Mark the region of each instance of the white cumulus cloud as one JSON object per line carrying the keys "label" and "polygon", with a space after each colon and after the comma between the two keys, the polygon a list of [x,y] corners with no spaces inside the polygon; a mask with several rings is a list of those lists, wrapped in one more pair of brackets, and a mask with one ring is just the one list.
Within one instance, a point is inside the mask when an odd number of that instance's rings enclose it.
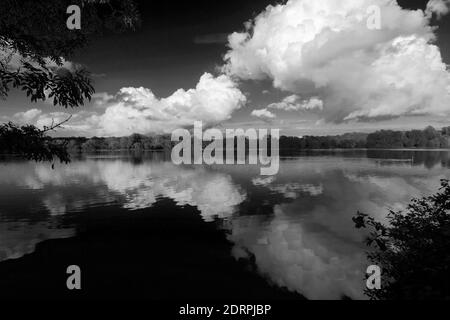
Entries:
{"label": "white cumulus cloud", "polygon": [[[395,0],[317,0],[313,1],[291,0],[284,4],[269,6],[254,19],[246,23],[246,30],[229,35],[229,50],[225,56],[224,73],[245,80],[272,79],[274,87],[298,95],[316,96],[324,103],[305,104],[306,108],[322,109],[321,114],[325,120],[335,122],[350,120],[382,119],[408,115],[448,115],[450,111],[450,75],[435,42],[434,28],[430,24],[430,12],[446,14],[442,1],[431,1],[427,11],[402,9]],[[367,9],[374,5],[379,6],[381,15],[381,30],[372,30],[366,26],[372,14]]]}
{"label": "white cumulus cloud", "polygon": [[134,133],[168,133],[180,127],[193,126],[194,121],[202,121],[205,126],[212,125],[229,119],[234,111],[240,108],[245,103],[246,98],[229,76],[223,75],[215,77],[206,72],[200,79],[196,88],[187,90],[179,89],[167,98],[157,98],[151,90],[146,88],[122,88],[116,96],[113,103],[107,107],[104,113],[98,117],[98,129],[101,135],[113,135],[122,136]]}
{"label": "white cumulus cloud", "polygon": [[97,94],[93,97],[93,103],[97,108],[88,111],[84,110],[71,114],[64,112],[55,112],[45,113],[37,109],[32,109],[26,112],[18,113],[9,118],[15,122],[34,124],[40,128],[64,121],[71,116],[70,121],[64,125],[65,129],[70,130],[70,134],[90,136],[128,136],[134,133],[145,134],[155,134],[170,133],[176,129],[184,127],[192,127],[195,121],[202,121],[205,127],[214,125],[231,118],[232,113],[246,103],[246,97],[239,89],[234,81],[227,74],[216,77],[206,72],[200,79],[195,88],[187,90],[179,89],[167,98],[158,98],[150,89],[142,87],[138,88],[130,87],[120,89],[116,95],[111,95],[105,92]]}
{"label": "white cumulus cloud", "polygon": [[37,119],[42,113],[42,111],[38,109],[34,108],[23,112],[19,112],[17,113],[13,116],[13,120],[21,124],[26,124],[31,122]]}
{"label": "white cumulus cloud", "polygon": [[300,96],[296,95],[292,95],[285,98],[279,103],[274,103],[269,105],[268,108],[287,111],[313,110],[323,110],[323,101],[317,97],[313,97],[309,99],[302,101]]}
{"label": "white cumulus cloud", "polygon": [[253,116],[259,118],[263,120],[268,120],[276,118],[276,115],[271,112],[265,108],[263,109],[253,110],[251,114]]}

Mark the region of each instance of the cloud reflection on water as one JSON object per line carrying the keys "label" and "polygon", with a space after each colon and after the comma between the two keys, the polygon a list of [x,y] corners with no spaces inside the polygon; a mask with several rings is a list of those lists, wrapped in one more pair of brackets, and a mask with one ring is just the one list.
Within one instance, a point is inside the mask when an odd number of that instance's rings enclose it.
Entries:
{"label": "cloud reflection on water", "polygon": [[275,177],[260,177],[257,170],[245,166],[203,167],[177,167],[168,162],[151,160],[133,161],[126,159],[90,159],[72,162],[69,166],[57,166],[54,171],[46,164],[20,162],[4,164],[8,170],[0,170],[0,187],[3,191],[0,203],[0,260],[15,258],[33,251],[35,244],[46,239],[72,236],[75,232],[72,228],[60,229],[54,221],[67,213],[80,214],[89,208],[119,205],[132,213],[136,210],[150,208],[162,198],[170,198],[180,207],[188,205],[196,207],[206,222],[225,218],[223,226],[234,246],[233,253],[236,258],[252,256],[260,273],[272,282],[302,294],[311,299],[363,298],[364,272],[367,265],[364,256],[363,234],[355,230],[351,219],[359,209],[384,220],[387,208],[401,209],[412,197],[433,192],[439,184],[439,178],[448,177],[448,169],[442,166],[428,167],[391,163],[387,165],[366,158],[314,157],[282,160],[279,174]]}

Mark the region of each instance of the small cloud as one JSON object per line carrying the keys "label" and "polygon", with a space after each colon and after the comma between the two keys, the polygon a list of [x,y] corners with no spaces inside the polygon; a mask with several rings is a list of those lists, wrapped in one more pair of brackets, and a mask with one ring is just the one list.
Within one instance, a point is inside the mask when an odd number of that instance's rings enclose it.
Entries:
{"label": "small cloud", "polygon": [[285,98],[279,103],[274,103],[269,105],[268,108],[273,109],[288,111],[295,111],[306,110],[310,111],[315,110],[323,110],[323,101],[317,97],[313,97],[307,100],[301,100],[300,96],[296,95],[292,95]]}
{"label": "small cloud", "polygon": [[17,122],[20,124],[25,124],[33,122],[36,118],[42,114],[42,111],[34,108],[24,112],[20,112],[13,115],[13,119],[11,119],[15,122]]}
{"label": "small cloud", "polygon": [[253,116],[261,119],[267,121],[276,118],[276,115],[266,109],[261,109],[259,110],[253,110],[251,114]]}
{"label": "small cloud", "polygon": [[427,3],[426,12],[427,16],[432,17],[433,14],[435,14],[439,20],[442,16],[443,16],[449,13],[450,9],[450,0],[431,0]]}
{"label": "small cloud", "polygon": [[95,105],[98,106],[105,106],[105,105],[114,101],[114,95],[109,94],[106,92],[100,92],[92,95],[92,100],[93,100]]}
{"label": "small cloud", "polygon": [[316,97],[313,97],[308,100],[303,101],[302,105],[301,103],[301,108],[305,110],[322,110],[324,105],[322,100]]}

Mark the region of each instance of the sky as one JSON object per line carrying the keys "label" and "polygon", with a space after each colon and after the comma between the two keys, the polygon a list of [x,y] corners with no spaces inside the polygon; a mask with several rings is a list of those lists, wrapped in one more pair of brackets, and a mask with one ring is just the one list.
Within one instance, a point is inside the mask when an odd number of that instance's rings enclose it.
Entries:
{"label": "sky", "polygon": [[[21,92],[13,91],[6,100],[0,101],[0,122],[30,123],[41,126],[65,119],[72,113],[71,121],[54,134],[60,136],[125,136],[133,133],[150,134],[170,133],[177,128],[193,126],[194,121],[202,121],[205,127],[232,128],[276,128],[286,135],[327,135],[351,132],[370,132],[380,129],[405,130],[433,125],[438,128],[450,125],[450,74],[447,66],[450,62],[450,20],[448,0],[415,1],[376,0],[293,0],[289,1],[245,0],[216,1],[194,0],[190,1],[137,1],[144,24],[134,32],[102,35],[70,58],[71,62],[83,65],[92,72],[96,93],[90,103],[72,110],[54,106],[49,102],[31,103]],[[367,22],[375,16],[367,10],[375,5],[380,9],[380,28],[369,28]]]}

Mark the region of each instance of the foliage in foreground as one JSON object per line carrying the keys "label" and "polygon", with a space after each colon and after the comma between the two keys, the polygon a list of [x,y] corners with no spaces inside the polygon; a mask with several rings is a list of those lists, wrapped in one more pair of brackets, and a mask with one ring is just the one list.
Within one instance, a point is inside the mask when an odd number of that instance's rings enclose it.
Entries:
{"label": "foliage in foreground", "polygon": [[10,123],[0,125],[0,149],[1,153],[9,153],[19,155],[29,160],[40,161],[46,161],[53,162],[56,158],[60,160],[60,162],[68,163],[70,159],[65,143],[61,143],[46,135],[47,132],[53,130],[57,127],[61,126],[61,124],[46,127],[42,130],[39,129],[32,125],[18,126],[10,122]]}
{"label": "foliage in foreground", "polygon": [[440,190],[435,194],[424,198],[413,199],[404,211],[390,211],[388,218],[388,226],[374,220],[374,218],[360,212],[353,220],[357,228],[369,228],[370,234],[367,239],[367,245],[374,249],[367,253],[370,262],[381,267],[382,271],[382,290],[367,290],[366,294],[372,299],[384,299],[388,300],[397,299],[409,300],[424,299],[450,299],[450,184],[448,180],[442,180]]}
{"label": "foliage in foreground", "polygon": [[[54,105],[66,108],[73,108],[83,105],[85,100],[90,100],[94,92],[90,73],[80,65],[70,62],[70,58],[79,50],[87,46],[100,32],[122,32],[135,29],[140,23],[139,13],[133,0],[48,0],[44,1],[26,0],[1,0],[0,5],[0,98],[5,100],[12,89],[21,90],[33,102],[44,101],[50,99]],[[10,123],[0,125],[0,153],[14,152],[36,161],[52,161],[55,157],[66,163],[69,159],[64,145],[51,140],[45,133],[58,127],[39,129],[31,125],[20,126]],[[83,10],[82,28],[78,30],[69,30],[66,25],[67,14],[66,10],[68,5],[78,4]]]}

